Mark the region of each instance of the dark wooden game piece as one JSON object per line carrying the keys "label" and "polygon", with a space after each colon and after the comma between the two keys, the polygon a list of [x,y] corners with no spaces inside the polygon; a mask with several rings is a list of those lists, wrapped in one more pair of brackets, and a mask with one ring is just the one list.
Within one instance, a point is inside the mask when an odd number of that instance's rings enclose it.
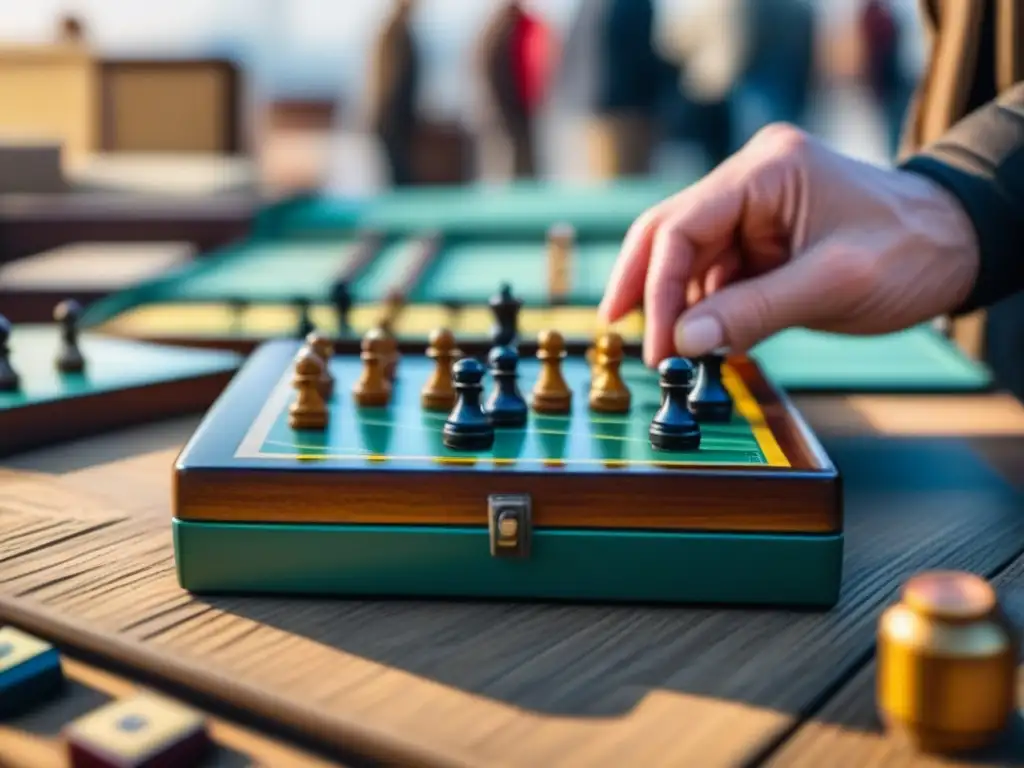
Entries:
{"label": "dark wooden game piece", "polygon": [[447,328],[436,329],[430,334],[426,356],[435,361],[435,368],[421,391],[421,404],[424,409],[434,411],[449,411],[455,406],[456,394],[452,377],[452,366],[462,353],[457,349],[454,335]]}
{"label": "dark wooden game piece", "polygon": [[330,300],[335,312],[340,336],[345,336],[351,333],[350,317],[353,306],[353,300],[347,280],[337,280],[332,284],[329,292]]}
{"label": "dark wooden game piece", "polygon": [[85,362],[78,345],[78,324],[82,309],[78,302],[71,300],[66,300],[56,306],[54,312],[54,321],[60,325],[61,349],[56,360],[56,368],[62,373],[68,374],[81,373],[85,367]]}
{"label": "dark wooden game piece", "polygon": [[495,323],[492,327],[491,339],[493,347],[503,347],[513,345],[518,341],[518,318],[523,302],[513,295],[511,284],[503,283],[500,287],[499,292],[490,298],[489,306],[494,316]]}
{"label": "dark wooden game piece", "polygon": [[241,331],[243,327],[243,316],[249,304],[244,298],[229,298],[227,302],[230,318],[229,322],[231,328],[237,332]]}
{"label": "dark wooden game piece", "polygon": [[630,410],[631,394],[621,375],[621,366],[624,359],[624,343],[620,334],[609,332],[602,335],[598,341],[596,351],[596,358],[592,370],[589,404],[592,410],[603,413],[626,413]]}
{"label": "dark wooden game piece", "polygon": [[315,330],[310,314],[311,304],[309,300],[304,298],[298,298],[292,301],[298,317],[296,329],[296,334],[297,338],[302,339]]}
{"label": "dark wooden game piece", "polygon": [[63,685],[64,677],[58,651],[46,642],[10,626],[0,628],[0,716],[5,717],[18,715],[54,697]]}
{"label": "dark wooden game piece", "polygon": [[321,430],[326,428],[328,421],[328,412],[320,390],[324,369],[323,361],[312,351],[304,348],[299,352],[295,362],[293,385],[297,392],[296,399],[289,408],[289,424],[292,429],[301,430]]}
{"label": "dark wooden game piece", "polygon": [[561,369],[561,361],[566,355],[565,344],[562,335],[556,331],[543,331],[539,334],[537,357],[541,362],[541,370],[532,393],[532,407],[535,412],[548,415],[568,414],[571,410],[572,394],[563,376]]}
{"label": "dark wooden game piece", "polygon": [[495,438],[494,428],[484,412],[481,404],[483,389],[482,381],[485,371],[483,365],[475,359],[464,358],[453,365],[453,379],[458,399],[443,428],[443,444],[450,449],[464,451],[487,451],[493,446]]}
{"label": "dark wooden game piece", "polygon": [[484,410],[494,427],[521,427],[527,423],[528,413],[528,406],[517,386],[517,372],[519,357],[515,349],[509,346],[494,347],[489,354],[489,364],[494,387],[485,405]]}
{"label": "dark wooden game piece", "polygon": [[175,702],[147,693],[130,698],[114,701],[74,721],[64,730],[64,739],[67,744],[71,768],[147,768],[151,766],[201,766],[204,755],[212,746],[205,718],[200,714]]}
{"label": "dark wooden game piece", "polygon": [[330,362],[334,352],[334,345],[330,340],[318,332],[314,331],[306,336],[305,341],[306,348],[312,351],[320,360],[323,366],[323,371],[320,384],[320,392],[325,401],[333,396],[334,384],[334,379],[330,371]]}
{"label": "dark wooden game piece", "polygon": [[726,355],[719,353],[713,353],[697,359],[698,370],[695,384],[688,398],[688,407],[699,422],[719,423],[730,422],[733,412],[733,401],[722,381],[722,368]]}
{"label": "dark wooden game piece", "polygon": [[12,328],[7,318],[0,315],[0,392],[16,392],[20,387],[20,379],[10,360],[11,354],[9,342]]}
{"label": "dark wooden game piece", "polygon": [[388,347],[387,339],[381,329],[372,329],[363,338],[361,344],[361,358],[363,366],[360,378],[353,387],[353,397],[358,407],[379,407],[387,405],[391,398],[392,386],[385,373],[385,358]]}
{"label": "dark wooden game piece", "polygon": [[660,385],[662,396],[662,405],[652,420],[649,432],[650,444],[655,450],[666,451],[693,451],[699,449],[701,438],[700,426],[689,411],[686,399],[694,383],[694,369],[692,364],[684,358],[675,357],[664,360],[659,367]]}

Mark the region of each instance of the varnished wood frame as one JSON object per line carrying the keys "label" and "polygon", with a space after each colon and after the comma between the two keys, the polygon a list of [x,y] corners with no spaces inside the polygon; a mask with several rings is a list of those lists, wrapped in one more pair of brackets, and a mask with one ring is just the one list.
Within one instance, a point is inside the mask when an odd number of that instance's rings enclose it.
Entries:
{"label": "varnished wood frame", "polygon": [[153,421],[200,412],[214,401],[234,375],[233,368],[222,371],[139,386],[54,399],[0,410],[0,457],[69,440],[77,439]]}
{"label": "varnished wood frame", "polygon": [[[767,423],[793,467],[687,467],[651,473],[583,472],[571,468],[510,472],[497,468],[484,472],[430,465],[421,471],[379,467],[341,471],[298,460],[235,459],[236,450],[298,349],[298,342],[279,341],[266,344],[254,354],[216,404],[174,464],[173,515],[182,520],[250,522],[329,523],[343,524],[487,526],[487,495],[495,493],[529,493],[534,504],[534,527],[768,533],[834,534],[843,530],[839,473],[791,402],[767,381],[754,361],[739,357],[731,363],[760,404]],[[338,498],[346,498],[346,510],[338,510]]]}
{"label": "varnished wood frame", "polygon": [[224,154],[233,155],[243,154],[245,145],[242,126],[243,96],[240,71],[235,62],[225,59],[204,58],[198,59],[108,59],[100,62],[100,108],[98,112],[100,121],[99,133],[101,150],[107,152],[119,152],[113,115],[115,94],[115,78],[123,71],[216,70],[225,78],[228,104],[225,112],[227,116],[221,134],[219,151]]}

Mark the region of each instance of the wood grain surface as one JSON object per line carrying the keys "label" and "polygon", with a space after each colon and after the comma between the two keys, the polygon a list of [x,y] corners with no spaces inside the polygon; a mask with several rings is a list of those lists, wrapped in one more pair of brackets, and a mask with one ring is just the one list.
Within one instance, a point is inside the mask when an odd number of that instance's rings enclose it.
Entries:
{"label": "wood grain surface", "polygon": [[[171,463],[195,420],[130,431],[7,461],[9,469],[58,475],[28,478],[51,487],[50,509],[77,505],[75,515],[62,515],[82,529],[9,552],[0,574],[0,616],[159,673],[321,739],[406,764],[457,766],[664,765],[739,765],[763,759],[862,670],[872,654],[876,618],[908,575],[933,567],[969,569],[991,577],[1020,555],[1024,535],[1021,496],[990,459],[1024,447],[1022,437],[986,437],[879,437],[871,424],[855,432],[851,414],[835,413],[842,428],[833,434],[826,419],[812,422],[845,477],[848,540],[842,602],[830,613],[672,608],[230,598],[195,600],[176,587],[168,524]],[[27,515],[38,501],[9,479],[1,483],[3,504],[20,505]]]}

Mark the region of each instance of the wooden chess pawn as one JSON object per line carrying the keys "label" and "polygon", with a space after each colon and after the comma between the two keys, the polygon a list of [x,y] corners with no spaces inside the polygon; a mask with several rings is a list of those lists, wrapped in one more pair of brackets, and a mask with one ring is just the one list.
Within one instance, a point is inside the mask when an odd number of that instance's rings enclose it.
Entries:
{"label": "wooden chess pawn", "polygon": [[393,382],[397,376],[397,369],[400,357],[397,340],[389,320],[381,325],[379,329],[384,343],[383,359],[384,373],[387,379]]}
{"label": "wooden chess pawn", "polygon": [[930,572],[915,576],[905,584],[899,602],[885,611],[879,620],[876,693],[879,712],[889,727],[902,733],[922,751],[944,753],[968,751],[991,745],[1005,732],[1016,709],[1016,667],[1020,638],[999,606],[994,589],[982,578],[973,574],[954,572]]}
{"label": "wooden chess pawn", "polygon": [[55,362],[58,372],[66,374],[83,373],[86,363],[78,345],[78,324],[82,310],[81,306],[74,300],[67,300],[58,304],[54,310],[54,321],[60,325],[61,348]]}
{"label": "wooden chess pawn", "polygon": [[434,411],[449,411],[454,407],[456,400],[456,393],[453,380],[452,365],[462,355],[456,347],[456,341],[451,331],[445,328],[433,330],[430,336],[426,355],[435,361],[435,368],[421,391],[421,404],[424,409]]}
{"label": "wooden chess pawn", "polygon": [[621,376],[621,366],[624,359],[624,343],[620,334],[610,332],[605,334],[598,340],[589,398],[589,405],[592,410],[603,413],[628,413],[631,402],[631,394]]}
{"label": "wooden chess pawn", "polygon": [[289,424],[292,429],[301,430],[321,430],[327,428],[328,412],[320,390],[323,373],[323,363],[315,353],[308,349],[300,352],[295,361],[293,384],[298,396],[289,408]]}
{"label": "wooden chess pawn", "polygon": [[323,372],[320,385],[321,396],[327,401],[333,396],[334,384],[334,378],[330,371],[330,362],[333,356],[334,348],[333,343],[318,331],[311,331],[305,338],[305,348],[310,350],[323,362]]}
{"label": "wooden chess pawn", "polygon": [[388,346],[386,337],[381,329],[373,329],[366,334],[361,343],[361,358],[363,362],[362,372],[352,391],[354,400],[359,407],[382,407],[389,403],[392,391],[392,386],[385,373],[385,362]]}
{"label": "wooden chess pawn", "polygon": [[532,392],[532,408],[536,413],[552,415],[568,414],[571,410],[572,394],[563,376],[561,369],[561,361],[566,355],[564,339],[558,331],[543,331],[539,334],[537,357],[541,363],[541,370]]}

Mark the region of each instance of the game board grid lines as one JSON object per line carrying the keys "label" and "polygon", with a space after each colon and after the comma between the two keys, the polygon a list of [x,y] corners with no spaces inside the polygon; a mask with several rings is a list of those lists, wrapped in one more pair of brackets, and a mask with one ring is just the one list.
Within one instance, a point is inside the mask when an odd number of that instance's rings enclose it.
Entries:
{"label": "game board grid lines", "polygon": [[[658,466],[682,467],[713,463],[732,466],[759,464],[785,468],[791,465],[775,439],[755,399],[738,376],[726,367],[722,380],[733,395],[738,416],[732,425],[705,425],[700,461],[673,455],[664,459],[618,455],[586,455],[594,449],[574,447],[577,434],[568,425],[579,419],[589,425],[587,440],[606,446],[614,444],[643,453],[648,450],[645,415],[643,435],[638,433],[636,413],[656,410],[657,404],[642,399],[651,396],[650,371],[626,370],[623,376],[638,392],[633,413],[626,417],[591,413],[586,403],[586,386],[575,387],[573,413],[568,416],[531,415],[531,424],[524,430],[500,430],[493,451],[462,456],[443,447],[438,438],[447,414],[427,412],[418,405],[419,380],[428,376],[430,365],[418,360],[401,362],[399,380],[395,387],[392,405],[385,409],[357,409],[349,402],[351,383],[336,359],[331,366],[336,379],[335,392],[329,403],[329,428],[318,446],[315,432],[297,432],[287,427],[287,408],[294,396],[291,371],[286,369],[236,450],[235,457],[291,461],[358,461],[371,462],[400,461],[459,466],[520,467],[534,465],[551,467],[582,466],[621,468]],[[376,429],[402,430],[406,444],[424,442],[412,437],[413,433],[430,436],[436,443],[423,452],[380,450],[353,443],[349,437],[354,423],[359,430]],[[531,438],[566,441],[561,451],[524,450]],[[569,361],[570,377],[586,385],[586,375],[575,368],[579,361]],[[391,419],[385,413],[420,413],[419,421]],[[736,423],[746,422],[737,435]]]}

